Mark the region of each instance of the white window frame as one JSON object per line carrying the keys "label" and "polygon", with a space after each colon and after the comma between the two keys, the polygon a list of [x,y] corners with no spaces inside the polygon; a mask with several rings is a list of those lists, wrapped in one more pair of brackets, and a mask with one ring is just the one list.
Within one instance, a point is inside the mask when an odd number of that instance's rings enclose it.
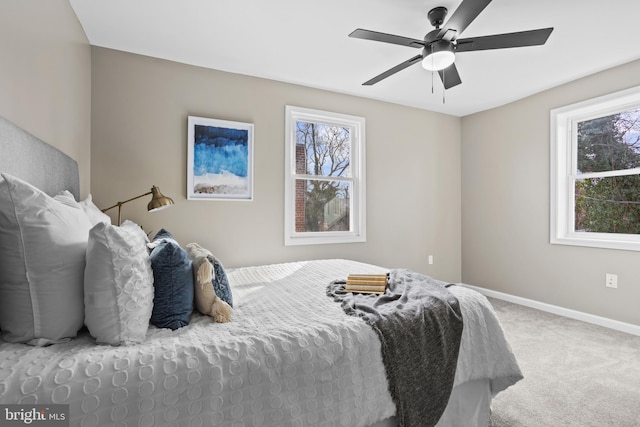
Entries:
{"label": "white window frame", "polygon": [[[287,105],[285,113],[285,179],[284,188],[285,192],[284,203],[284,239],[285,245],[305,245],[366,242],[366,185],[365,162],[365,118],[344,114]],[[302,121],[340,125],[348,127],[352,129],[351,135],[350,166],[352,177],[349,181],[352,185],[350,201],[350,231],[295,232],[295,179],[313,179],[318,177],[310,175],[297,174],[295,150],[296,140],[296,125],[297,121]]]}
{"label": "white window frame", "polygon": [[[550,115],[551,147],[550,166],[551,174],[550,185],[550,243],[555,244],[571,245],[626,250],[640,251],[640,235],[630,234],[583,232],[575,232],[575,172],[577,168],[577,126],[578,122],[606,116],[621,112],[640,108],[640,86],[551,110]],[[630,171],[640,174],[640,167]],[[588,178],[590,174],[581,174],[580,178]],[[604,174],[620,175],[618,172]]]}

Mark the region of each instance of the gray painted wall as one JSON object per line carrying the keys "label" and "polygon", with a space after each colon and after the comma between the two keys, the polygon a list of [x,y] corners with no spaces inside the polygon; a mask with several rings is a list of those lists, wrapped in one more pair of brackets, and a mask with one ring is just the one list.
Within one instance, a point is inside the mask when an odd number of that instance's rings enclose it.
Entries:
{"label": "gray painted wall", "polygon": [[[562,106],[635,86],[640,85],[640,61],[636,61],[558,87],[502,107],[462,118],[462,277],[464,282],[506,293],[629,323],[640,324],[640,252],[600,249],[549,244],[550,212],[550,110]],[[605,273],[618,273],[618,289],[605,288]]]}
{"label": "gray painted wall", "polygon": [[76,160],[79,164],[82,194],[88,194],[90,186],[91,51],[87,38],[67,0],[1,0],[0,6],[0,115],[15,123],[41,139],[57,147]]}
{"label": "gray painted wall", "polygon": [[[225,265],[235,266],[320,258],[351,258],[394,268],[402,267],[424,272],[448,281],[459,281],[460,275],[460,118],[387,103],[262,79],[201,68],[93,46],[92,63],[92,191],[99,206],[106,206],[147,191],[154,184],[177,202],[173,208],[156,213],[146,213],[146,199],[124,206],[124,217],[134,220],[153,233],[165,226],[181,243],[198,242],[211,249]],[[285,104],[362,116],[366,118],[367,192],[367,243],[285,247],[283,234],[284,193]],[[186,201],[187,115],[255,123],[254,201]],[[426,261],[429,254],[434,255],[434,264],[429,266]]]}

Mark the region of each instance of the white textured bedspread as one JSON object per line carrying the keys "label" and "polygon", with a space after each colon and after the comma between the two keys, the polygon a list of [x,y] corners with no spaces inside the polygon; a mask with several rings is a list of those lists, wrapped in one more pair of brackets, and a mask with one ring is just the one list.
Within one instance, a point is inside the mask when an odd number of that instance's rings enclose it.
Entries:
{"label": "white textured bedspread", "polygon": [[[71,425],[94,426],[118,425],[125,426],[313,426],[317,425],[364,426],[394,415],[395,408],[389,394],[377,336],[362,320],[345,314],[339,305],[325,295],[327,283],[351,273],[373,273],[388,270],[347,260],[322,260],[243,268],[228,272],[234,299],[234,314],[232,323],[217,324],[207,317],[195,315],[191,325],[175,331],[150,328],[145,342],[139,345],[116,347],[97,345],[91,337],[84,335],[67,343],[41,348],[0,342],[0,403],[62,403],[70,405]],[[461,286],[450,287],[460,302],[464,319],[464,327],[455,381],[456,385],[472,379],[491,378],[492,393],[496,394],[522,377],[491,306],[482,295]]]}

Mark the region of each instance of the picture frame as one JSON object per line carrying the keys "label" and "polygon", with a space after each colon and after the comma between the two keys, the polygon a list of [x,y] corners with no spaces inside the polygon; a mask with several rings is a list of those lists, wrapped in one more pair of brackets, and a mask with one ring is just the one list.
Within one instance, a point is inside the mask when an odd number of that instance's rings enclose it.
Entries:
{"label": "picture frame", "polygon": [[187,200],[253,200],[253,146],[254,124],[232,121],[192,116],[188,116],[187,159]]}

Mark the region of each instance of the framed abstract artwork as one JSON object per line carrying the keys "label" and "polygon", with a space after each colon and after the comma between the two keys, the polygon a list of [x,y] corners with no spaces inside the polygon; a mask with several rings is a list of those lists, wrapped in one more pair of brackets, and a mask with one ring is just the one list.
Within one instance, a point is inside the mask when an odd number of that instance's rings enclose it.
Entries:
{"label": "framed abstract artwork", "polygon": [[253,200],[253,138],[254,124],[191,116],[188,116],[187,185],[187,200]]}

